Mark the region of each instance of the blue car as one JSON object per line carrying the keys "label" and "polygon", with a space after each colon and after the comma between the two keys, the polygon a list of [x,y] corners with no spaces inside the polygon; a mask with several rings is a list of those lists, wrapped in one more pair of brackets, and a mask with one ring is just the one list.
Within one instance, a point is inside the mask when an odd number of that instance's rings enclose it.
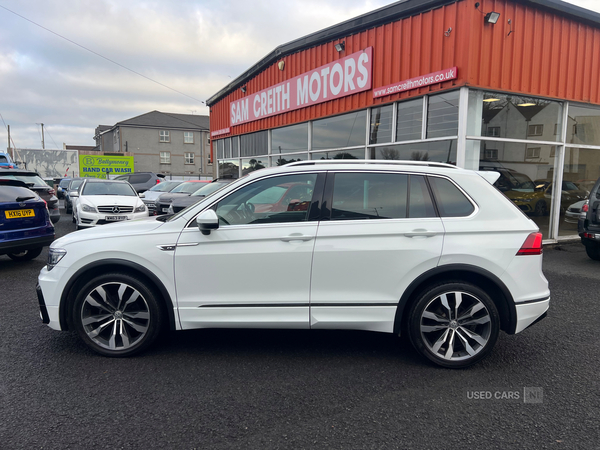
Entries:
{"label": "blue car", "polygon": [[34,192],[28,189],[25,183],[15,180],[0,179],[0,256],[5,254],[15,261],[27,261],[39,256],[44,246],[49,246],[55,236],[55,230],[50,220],[48,208],[45,201]]}
{"label": "blue car", "polygon": [[0,152],[0,167],[12,169],[13,168],[18,168],[18,165],[12,161],[11,157],[8,153]]}

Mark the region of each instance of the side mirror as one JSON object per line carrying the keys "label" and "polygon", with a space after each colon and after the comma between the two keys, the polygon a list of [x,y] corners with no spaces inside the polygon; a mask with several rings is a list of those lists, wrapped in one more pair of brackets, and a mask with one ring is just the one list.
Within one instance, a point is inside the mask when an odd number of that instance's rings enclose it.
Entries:
{"label": "side mirror", "polygon": [[74,198],[79,197],[79,195],[77,191],[74,191],[69,194],[70,198]]}
{"label": "side mirror", "polygon": [[145,193],[141,192],[143,193],[140,193],[138,194],[139,198],[145,198]]}
{"label": "side mirror", "polygon": [[208,209],[199,214],[196,219],[196,223],[199,229],[203,235],[210,235],[211,231],[219,228],[219,221],[215,211],[211,209]]}

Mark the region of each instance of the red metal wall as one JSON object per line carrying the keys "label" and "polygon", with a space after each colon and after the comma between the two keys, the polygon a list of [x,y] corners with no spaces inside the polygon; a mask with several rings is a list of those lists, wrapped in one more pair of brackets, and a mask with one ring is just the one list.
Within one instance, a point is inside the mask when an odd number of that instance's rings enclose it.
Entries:
{"label": "red metal wall", "polygon": [[[411,97],[463,85],[600,104],[600,29],[559,15],[541,7],[534,7],[507,0],[480,0],[478,9],[473,0],[462,0],[455,3],[371,29],[284,57],[285,69],[281,72],[275,63],[247,83],[247,93],[237,89],[212,106],[210,116],[211,131],[229,127],[229,103],[367,47],[373,46],[373,88],[380,87],[455,66],[459,67],[457,79],[377,99],[372,99],[372,90],[233,127],[230,136],[283,126]],[[484,13],[497,11],[502,15],[495,25],[484,23]],[[333,44],[345,40],[345,51],[338,53]]]}

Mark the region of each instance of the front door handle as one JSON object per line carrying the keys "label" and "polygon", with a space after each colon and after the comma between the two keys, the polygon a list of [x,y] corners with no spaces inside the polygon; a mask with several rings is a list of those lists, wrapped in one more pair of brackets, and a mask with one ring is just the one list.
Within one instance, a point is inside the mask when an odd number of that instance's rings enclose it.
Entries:
{"label": "front door handle", "polygon": [[303,235],[300,233],[296,233],[283,237],[279,239],[284,242],[299,241],[309,241],[315,238],[312,236]]}
{"label": "front door handle", "polygon": [[413,238],[414,237],[432,237],[437,235],[441,233],[434,231],[430,231],[423,229],[416,229],[409,232],[403,234],[406,235],[404,236]]}

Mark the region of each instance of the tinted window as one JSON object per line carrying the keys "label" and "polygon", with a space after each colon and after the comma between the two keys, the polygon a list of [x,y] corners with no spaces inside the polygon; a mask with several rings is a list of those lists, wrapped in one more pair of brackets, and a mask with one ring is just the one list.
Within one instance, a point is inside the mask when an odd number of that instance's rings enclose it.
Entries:
{"label": "tinted window", "polygon": [[0,202],[16,202],[16,198],[28,198],[37,199],[37,195],[33,192],[26,188],[14,186],[10,186],[2,185],[0,189]]}
{"label": "tinted window", "polygon": [[128,181],[129,177],[129,175],[122,175],[117,177],[116,176],[115,180],[119,180]]}
{"label": "tinted window", "polygon": [[335,175],[332,205],[332,220],[339,220],[377,219],[396,218],[406,218],[407,208],[408,176],[400,174],[348,173],[339,173]]}
{"label": "tinted window", "polygon": [[43,180],[43,179],[36,175],[18,174],[8,174],[4,173],[0,175],[0,178],[7,179],[17,180],[21,181],[25,183],[30,187],[34,187],[38,188],[42,187],[46,188],[50,187]]}
{"label": "tinted window", "polygon": [[417,218],[436,217],[435,211],[424,176],[410,175],[409,204],[409,211],[408,218]]}
{"label": "tinted window", "polygon": [[150,191],[159,192],[168,192],[172,190],[175,187],[182,183],[178,181],[173,182],[165,181],[167,182],[162,182],[153,186],[150,190]]}
{"label": "tinted window", "polygon": [[454,184],[446,179],[435,177],[429,177],[430,184],[432,188],[439,212],[442,217],[461,217],[470,215],[474,210],[474,206]]}
{"label": "tinted window", "polygon": [[132,183],[145,183],[149,181],[151,177],[151,175],[149,174],[134,174],[129,177],[129,182]]}
{"label": "tinted window", "polygon": [[307,220],[317,174],[299,174],[274,177],[252,183],[229,195],[217,204],[216,212],[222,225],[229,225],[302,222]]}
{"label": "tinted window", "polygon": [[0,156],[0,163],[8,163],[8,161],[6,157],[1,155]]}

